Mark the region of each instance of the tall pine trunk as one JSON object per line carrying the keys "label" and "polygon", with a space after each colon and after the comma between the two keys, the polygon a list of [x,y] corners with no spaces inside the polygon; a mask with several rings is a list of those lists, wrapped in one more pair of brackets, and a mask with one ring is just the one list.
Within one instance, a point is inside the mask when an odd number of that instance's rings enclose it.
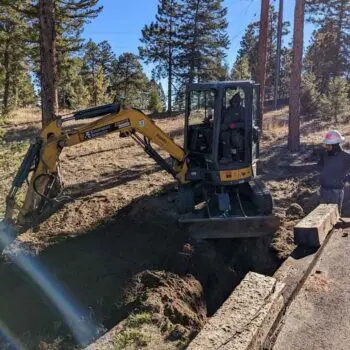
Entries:
{"label": "tall pine trunk", "polygon": [[345,12],[348,1],[349,0],[340,0],[340,2],[339,7],[340,5],[339,13],[337,33],[337,63],[336,67],[335,76],[339,76],[341,75],[342,67],[342,57],[341,53],[342,39],[341,41],[342,34],[344,30],[344,26]]}
{"label": "tall pine trunk", "polygon": [[196,5],[195,17],[194,26],[191,55],[190,60],[189,80],[189,83],[193,83],[195,79],[195,70],[196,64],[195,62],[197,58],[196,56],[197,38],[198,32],[197,34],[198,28],[197,29],[198,23],[198,14],[199,10],[200,0],[197,0]]}
{"label": "tall pine trunk", "polygon": [[129,64],[127,63],[125,74],[125,78],[124,93],[124,98],[127,104],[128,102],[128,88],[129,72]]}
{"label": "tall pine trunk", "polygon": [[4,67],[5,76],[4,83],[4,90],[3,103],[3,107],[2,111],[3,115],[7,115],[9,111],[10,83],[10,60],[9,56],[10,42],[8,39],[5,44],[4,57],[4,63],[3,61]]}
{"label": "tall pine trunk", "polygon": [[278,104],[279,92],[280,71],[281,63],[281,49],[282,45],[283,17],[283,10],[284,0],[279,0],[279,12],[278,19],[277,40],[277,48],[276,57],[275,76],[274,97],[274,109],[277,109]]}
{"label": "tall pine trunk", "polygon": [[42,123],[44,127],[51,121],[55,119],[58,109],[57,75],[56,58],[56,43],[54,19],[54,9],[52,0],[39,0],[39,14],[40,36],[40,69],[41,91],[42,117]]}
{"label": "tall pine trunk", "polygon": [[97,79],[96,66],[94,61],[93,63],[93,70],[92,68],[93,73],[92,75],[93,75],[93,105],[96,106],[97,106],[97,85],[96,81]]}
{"label": "tall pine trunk", "polygon": [[289,129],[288,146],[290,151],[294,152],[299,151],[300,147],[300,93],[301,79],[302,65],[303,43],[304,21],[304,14],[305,0],[296,0],[295,8],[294,23],[293,53],[293,58],[291,75],[290,90],[289,113]]}
{"label": "tall pine trunk", "polygon": [[262,130],[263,124],[263,117],[265,94],[266,69],[267,57],[267,50],[268,30],[269,8],[269,0],[262,0],[261,10],[260,25],[259,43],[258,52],[258,60],[257,79],[260,86],[260,127]]}
{"label": "tall pine trunk", "polygon": [[169,45],[169,56],[168,75],[168,115],[171,116],[172,114],[172,79],[173,81],[172,73],[173,75],[172,68],[172,55],[171,48]]}
{"label": "tall pine trunk", "polygon": [[173,72],[173,59],[172,52],[173,48],[171,42],[172,44],[173,37],[172,39],[173,23],[171,18],[169,25],[169,34],[168,55],[168,115],[171,116],[172,114],[172,92]]}

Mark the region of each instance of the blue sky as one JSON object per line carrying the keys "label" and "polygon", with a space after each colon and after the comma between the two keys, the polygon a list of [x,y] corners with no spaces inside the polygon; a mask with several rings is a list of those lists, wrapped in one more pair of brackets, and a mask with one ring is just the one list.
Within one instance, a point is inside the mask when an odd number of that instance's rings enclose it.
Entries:
{"label": "blue sky", "polygon": [[[86,26],[83,36],[87,39],[92,39],[97,42],[104,40],[108,40],[117,56],[126,51],[138,54],[139,40],[143,26],[150,23],[154,18],[159,0],[100,0],[100,4],[104,6],[103,12],[94,20]],[[240,41],[247,25],[251,22],[259,19],[260,13],[261,0],[225,0],[225,4],[228,8],[228,21],[229,23],[228,32],[231,42],[230,48],[227,52],[227,61],[231,67],[235,59],[240,43]],[[284,20],[291,21],[291,32],[293,25],[293,21],[295,0],[284,0]],[[307,44],[310,38],[313,29],[311,25],[306,23],[305,28],[305,44]],[[286,44],[292,41],[292,33],[284,40]],[[150,74],[151,68],[144,65],[144,69],[147,74]],[[270,0],[277,8],[278,6],[278,1]]]}

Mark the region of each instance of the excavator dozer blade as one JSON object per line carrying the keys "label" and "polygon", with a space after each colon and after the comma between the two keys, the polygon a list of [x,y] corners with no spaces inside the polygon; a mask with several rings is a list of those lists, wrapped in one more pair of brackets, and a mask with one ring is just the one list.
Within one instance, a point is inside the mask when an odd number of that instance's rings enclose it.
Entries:
{"label": "excavator dozer blade", "polygon": [[193,217],[183,217],[179,219],[179,224],[187,227],[188,231],[193,238],[208,239],[231,238],[248,238],[265,236],[274,234],[277,230],[280,223],[278,217],[272,216],[229,217],[213,217],[209,218]]}

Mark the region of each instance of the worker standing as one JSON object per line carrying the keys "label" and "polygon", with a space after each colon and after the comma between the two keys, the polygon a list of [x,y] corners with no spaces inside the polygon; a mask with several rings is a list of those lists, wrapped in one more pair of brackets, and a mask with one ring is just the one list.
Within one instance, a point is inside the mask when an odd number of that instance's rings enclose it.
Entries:
{"label": "worker standing", "polygon": [[350,172],[350,154],[341,149],[341,145],[344,141],[344,137],[336,130],[332,130],[327,133],[323,141],[325,152],[321,158],[319,164],[321,167],[321,171],[319,179],[321,187],[320,189],[321,203],[330,204],[338,204],[340,215],[341,213],[344,197],[344,189],[346,177]]}

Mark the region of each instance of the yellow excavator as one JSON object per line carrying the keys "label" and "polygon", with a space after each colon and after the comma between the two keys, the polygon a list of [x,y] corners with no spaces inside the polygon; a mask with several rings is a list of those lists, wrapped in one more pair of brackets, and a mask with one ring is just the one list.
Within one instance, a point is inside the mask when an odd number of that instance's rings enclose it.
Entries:
{"label": "yellow excavator", "polygon": [[[228,82],[195,83],[187,85],[184,138],[183,148],[178,145],[148,117],[140,110],[118,104],[112,104],[79,111],[67,117],[59,117],[43,128],[35,141],[31,144],[14,180],[6,201],[5,222],[17,225],[29,225],[45,212],[50,210],[51,204],[60,200],[59,160],[62,149],[116,132],[122,137],[130,137],[158,164],[175,178],[179,184],[175,204],[179,214],[179,225],[188,227],[191,234],[204,239],[242,237],[256,237],[274,233],[279,225],[278,219],[272,214],[273,208],[272,196],[265,186],[256,177],[256,167],[259,154],[259,86],[251,81],[232,81]],[[16,194],[27,180],[28,184],[24,204],[16,208]],[[63,129],[63,124],[69,121],[78,121],[92,119],[90,123],[72,130]],[[154,144],[171,156],[171,162],[161,156],[154,148]]]}

